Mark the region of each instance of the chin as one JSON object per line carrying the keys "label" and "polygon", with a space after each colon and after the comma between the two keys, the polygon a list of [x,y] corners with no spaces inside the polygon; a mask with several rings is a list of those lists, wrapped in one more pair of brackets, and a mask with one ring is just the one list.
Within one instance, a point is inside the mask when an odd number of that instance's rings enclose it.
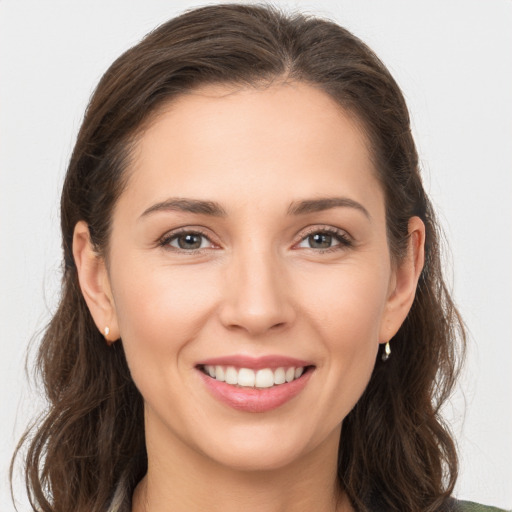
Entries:
{"label": "chin", "polygon": [[247,444],[241,447],[231,445],[227,447],[229,449],[214,452],[209,455],[217,464],[234,470],[240,472],[262,472],[280,470],[299,460],[303,454],[295,448],[291,447],[269,447],[268,445],[264,447],[259,443]]}
{"label": "chin", "polygon": [[[339,438],[339,429],[335,429],[331,435],[325,433],[309,435],[304,425],[296,432],[291,431],[283,425],[279,428],[275,425],[271,428],[251,428],[237,429],[223,440],[212,440],[202,449],[204,453],[212,460],[224,467],[244,472],[265,471],[275,471],[297,463],[301,461],[306,461],[309,453],[316,451],[320,445],[325,443],[328,450],[337,450]],[[324,443],[327,436],[328,442]]]}

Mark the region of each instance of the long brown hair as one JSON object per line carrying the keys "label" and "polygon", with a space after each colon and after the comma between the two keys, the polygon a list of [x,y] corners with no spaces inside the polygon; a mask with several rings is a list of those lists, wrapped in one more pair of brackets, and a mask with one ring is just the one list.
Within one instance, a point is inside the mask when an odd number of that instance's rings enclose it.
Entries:
{"label": "long brown hair", "polygon": [[92,241],[100,254],[107,255],[112,211],[124,187],[131,150],[143,126],[164,103],[203,84],[230,83],[252,86],[283,79],[305,82],[323,91],[360,120],[371,144],[376,172],[385,193],[388,237],[392,257],[399,262],[407,244],[408,220],[417,214],[426,225],[426,259],[410,314],[392,341],[393,355],[384,365],[379,354],[369,385],[355,407],[344,420],[339,450],[338,481],[357,510],[428,511],[442,510],[457,478],[457,458],[454,443],[440,416],[440,408],[450,394],[457,372],[457,357],[464,348],[464,328],[442,277],[438,225],[421,181],[407,107],[399,87],[376,55],[355,36],[331,21],[296,14],[288,15],[270,7],[230,4],[197,8],[165,23],[116,60],[102,78],[88,106],[69,165],[62,194],[61,210],[64,262],[61,303],[44,334],[36,363],[48,398],[48,410],[42,419],[24,435],[17,450],[26,443],[25,472],[27,489],[33,509],[48,512],[105,512],[113,501],[127,500],[147,468],[143,420],[143,399],[133,383],[124,355],[122,340],[109,347],[96,328],[82,296],[72,255],[72,237],[75,224],[82,219],[88,223]]}

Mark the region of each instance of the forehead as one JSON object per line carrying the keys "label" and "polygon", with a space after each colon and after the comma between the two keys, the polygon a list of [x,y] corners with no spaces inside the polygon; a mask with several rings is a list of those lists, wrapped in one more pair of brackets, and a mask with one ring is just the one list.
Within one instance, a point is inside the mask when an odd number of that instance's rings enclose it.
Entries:
{"label": "forehead", "polygon": [[298,196],[308,197],[350,193],[360,198],[373,187],[379,195],[380,189],[376,179],[367,140],[357,120],[346,112],[327,94],[307,84],[292,82],[263,87],[240,87],[221,85],[205,86],[178,97],[159,111],[139,137],[129,171],[128,186],[123,195],[133,202],[145,203],[155,195],[194,197],[201,199],[212,199],[212,194],[216,195],[215,200],[233,202],[238,198],[242,201],[263,199],[258,195],[280,192],[283,199],[294,199]]}

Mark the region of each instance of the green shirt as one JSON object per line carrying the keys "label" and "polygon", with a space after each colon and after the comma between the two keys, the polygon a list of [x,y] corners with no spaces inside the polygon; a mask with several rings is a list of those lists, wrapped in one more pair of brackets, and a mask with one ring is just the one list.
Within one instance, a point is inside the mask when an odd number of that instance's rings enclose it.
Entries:
{"label": "green shirt", "polygon": [[457,512],[507,512],[502,509],[497,508],[492,506],[488,506],[472,502],[464,501],[458,501],[457,503],[458,507]]}

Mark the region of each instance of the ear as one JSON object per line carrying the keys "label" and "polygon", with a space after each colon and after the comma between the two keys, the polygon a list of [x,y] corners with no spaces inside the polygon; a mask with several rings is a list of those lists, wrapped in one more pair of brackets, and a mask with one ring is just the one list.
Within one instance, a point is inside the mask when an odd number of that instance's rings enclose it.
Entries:
{"label": "ear", "polygon": [[379,341],[386,344],[397,332],[407,316],[412,305],[415,297],[418,280],[424,264],[425,227],[423,221],[418,217],[413,217],[409,220],[408,229],[408,242],[407,253],[403,260],[399,262],[393,272],[384,316],[381,328],[380,337]]}
{"label": "ear", "polygon": [[104,259],[95,251],[90,238],[89,226],[83,221],[79,221],[75,226],[73,238],[73,253],[81,291],[96,325],[109,344],[120,338],[117,316],[106,265]]}

